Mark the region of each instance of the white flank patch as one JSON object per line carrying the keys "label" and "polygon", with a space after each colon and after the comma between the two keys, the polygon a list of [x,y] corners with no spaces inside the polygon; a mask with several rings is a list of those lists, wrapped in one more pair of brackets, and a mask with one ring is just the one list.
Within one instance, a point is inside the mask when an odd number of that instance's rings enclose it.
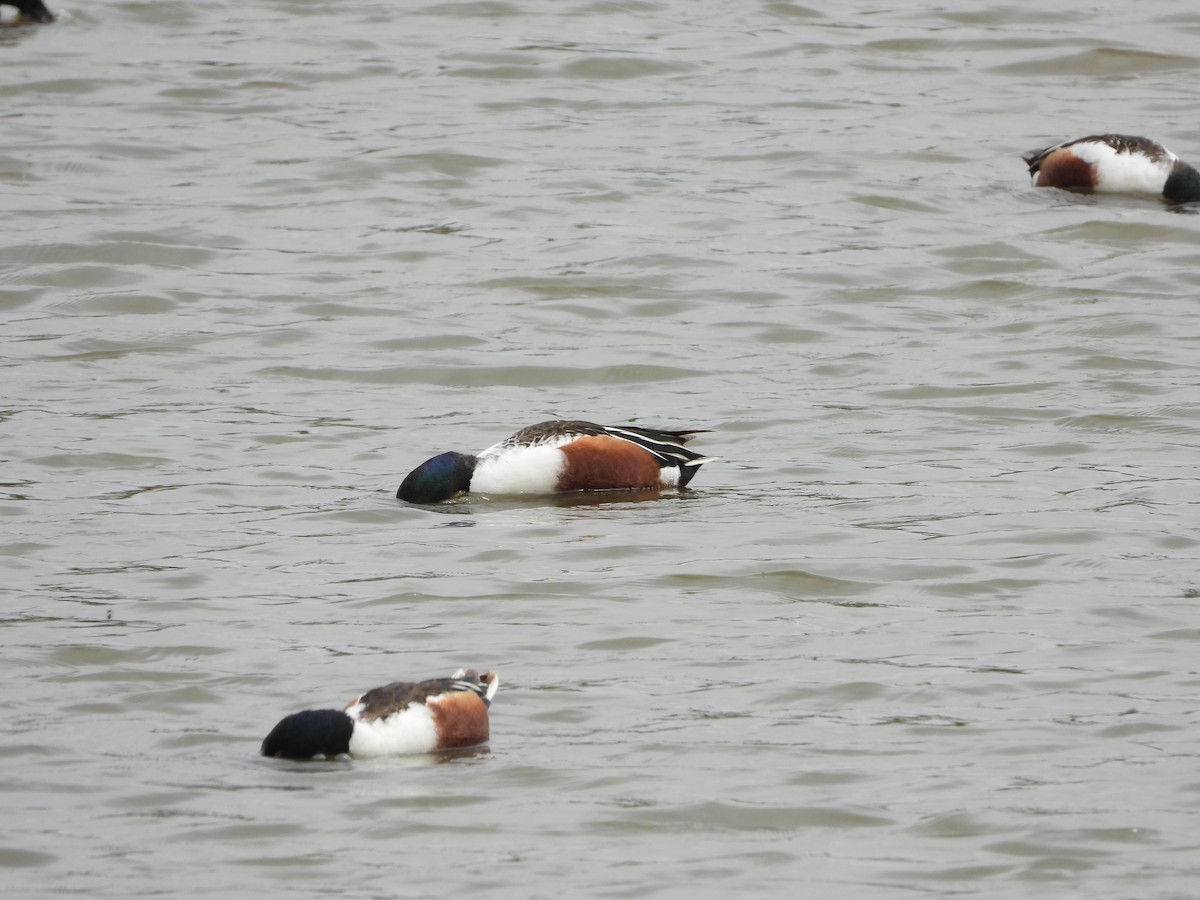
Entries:
{"label": "white flank patch", "polygon": [[673,487],[678,483],[681,470],[677,467],[673,466],[660,467],[660,481],[663,486],[668,487]]}
{"label": "white flank patch", "polygon": [[1168,151],[1165,156],[1156,162],[1139,153],[1119,153],[1106,143],[1096,142],[1073,144],[1068,149],[1081,159],[1094,165],[1097,176],[1096,191],[1119,193],[1161,193],[1176,157]]}
{"label": "white flank patch", "polygon": [[359,704],[345,712],[354,720],[354,729],[349,746],[351,756],[363,758],[423,753],[436,749],[438,741],[432,713],[424,704],[414,703],[404,710],[387,717],[368,722],[358,718],[362,708]]}
{"label": "white flank patch", "polygon": [[[534,446],[497,446],[480,453],[470,484],[470,493],[495,494],[532,493],[542,494],[553,493],[565,465],[565,457],[556,444],[547,443]],[[569,438],[561,442],[566,443],[574,438]]]}

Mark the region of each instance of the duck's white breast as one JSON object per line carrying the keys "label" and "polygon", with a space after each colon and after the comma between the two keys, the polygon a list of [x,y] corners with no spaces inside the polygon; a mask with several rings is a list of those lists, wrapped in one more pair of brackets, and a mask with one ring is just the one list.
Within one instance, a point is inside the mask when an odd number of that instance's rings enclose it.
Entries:
{"label": "duck's white breast", "polygon": [[553,493],[565,466],[565,457],[556,445],[541,444],[534,446],[503,446],[489,449],[479,456],[470,484],[470,492],[503,494],[520,493]]}
{"label": "duck's white breast", "polygon": [[355,757],[376,757],[430,752],[438,746],[438,737],[432,714],[424,704],[418,703],[388,717],[369,721],[358,718],[361,706],[350,707],[346,712],[354,720],[354,728],[349,747],[350,754]]}
{"label": "duck's white breast", "polygon": [[1121,193],[1161,193],[1175,158],[1169,151],[1156,161],[1141,153],[1120,153],[1104,142],[1087,142],[1073,145],[1069,148],[1076,156],[1094,165],[1096,176],[1095,191]]}

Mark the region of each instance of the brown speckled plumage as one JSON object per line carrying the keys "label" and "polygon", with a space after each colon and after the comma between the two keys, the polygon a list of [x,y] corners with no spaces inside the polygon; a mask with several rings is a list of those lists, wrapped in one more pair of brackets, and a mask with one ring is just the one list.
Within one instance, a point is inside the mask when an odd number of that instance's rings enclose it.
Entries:
{"label": "brown speckled plumage", "polygon": [[480,697],[485,704],[491,703],[486,696],[488,687],[496,676],[490,672],[481,676],[473,669],[468,669],[460,677],[430,679],[418,682],[395,682],[372,689],[350,701],[346,706],[347,710],[362,704],[358,717],[366,721],[384,718],[406,709],[413,703],[425,703],[430,697],[457,692],[469,692]]}

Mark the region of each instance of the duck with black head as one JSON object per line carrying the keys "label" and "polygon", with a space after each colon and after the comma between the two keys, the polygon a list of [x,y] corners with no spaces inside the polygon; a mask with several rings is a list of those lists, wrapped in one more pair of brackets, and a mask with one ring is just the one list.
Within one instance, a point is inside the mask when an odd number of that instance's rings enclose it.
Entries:
{"label": "duck with black head", "polygon": [[421,753],[467,748],[488,741],[490,731],[488,710],[499,686],[498,674],[493,671],[481,675],[474,669],[460,669],[448,678],[435,678],[417,682],[396,682],[370,690],[352,699],[344,709],[310,709],[288,715],[279,722],[262,742],[261,752],[264,756],[290,759],[333,758],[343,755],[362,758]]}
{"label": "duck with black head", "polygon": [[1097,134],[1064,142],[1023,155],[1035,187],[1058,188],[1078,193],[1122,193],[1155,195],[1173,205],[1200,201],[1200,173],[1161,144],[1146,137],[1112,134]]}
{"label": "duck with black head", "polygon": [[396,497],[411,503],[428,504],[446,500],[460,493],[505,495],[520,494],[552,494],[582,491],[651,490],[686,487],[702,465],[714,459],[683,446],[704,429],[666,430],[627,425],[607,426],[579,420],[552,420],[523,428],[506,439],[475,455],[449,451],[427,460],[403,478]]}

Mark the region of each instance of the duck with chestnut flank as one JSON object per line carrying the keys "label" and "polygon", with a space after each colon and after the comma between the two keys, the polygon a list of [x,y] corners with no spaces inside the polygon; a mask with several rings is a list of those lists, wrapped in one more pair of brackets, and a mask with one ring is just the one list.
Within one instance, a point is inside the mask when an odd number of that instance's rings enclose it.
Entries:
{"label": "duck with chestnut flank", "polygon": [[426,461],[407,475],[396,492],[399,499],[415,503],[436,503],[462,492],[490,494],[548,494],[578,491],[662,489],[687,486],[702,464],[714,460],[684,446],[699,430],[667,430],[628,426],[605,426],[583,421],[554,420],[530,426],[475,455],[447,451]]}
{"label": "duck with chestnut flank", "polygon": [[499,685],[497,672],[479,673],[473,669],[460,669],[448,678],[436,678],[414,683],[397,682],[373,689],[353,699],[343,710],[329,709],[306,710],[284,717],[261,743],[262,756],[292,759],[307,759],[319,756],[331,759],[344,753],[356,758],[412,754],[469,747],[489,740],[488,709]]}
{"label": "duck with chestnut flank", "polygon": [[1156,195],[1170,203],[1177,204],[1200,200],[1200,173],[1162,145],[1148,138],[1124,135],[1102,134],[1069,141],[1023,155],[1035,187],[1055,187],[1079,193],[1128,193]]}

